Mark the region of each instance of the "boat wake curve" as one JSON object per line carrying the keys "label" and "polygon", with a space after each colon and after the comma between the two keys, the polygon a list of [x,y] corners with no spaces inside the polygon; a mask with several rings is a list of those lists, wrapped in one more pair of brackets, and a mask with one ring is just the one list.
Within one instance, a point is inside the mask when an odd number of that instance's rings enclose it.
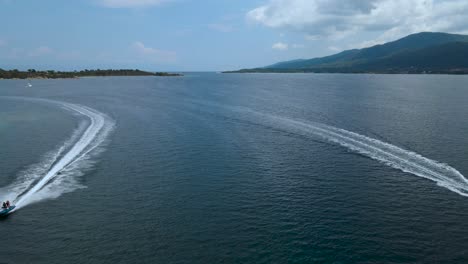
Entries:
{"label": "boat wake curve", "polygon": [[84,187],[75,179],[79,176],[83,174],[83,170],[91,166],[93,162],[92,157],[99,153],[102,146],[114,126],[114,122],[106,115],[98,111],[88,107],[64,102],[41,99],[20,98],[22,99],[42,102],[57,105],[68,110],[84,119],[68,140],[61,146],[57,149],[47,154],[41,162],[32,166],[27,170],[23,172],[13,184],[2,189],[5,197],[9,197],[16,205],[16,210],[20,209],[26,205],[46,199],[56,198],[62,194]]}
{"label": "boat wake curve", "polygon": [[320,138],[325,141],[337,144],[350,150],[385,164],[393,168],[433,181],[443,187],[460,195],[468,197],[468,180],[456,169],[448,165],[425,157],[415,152],[407,150],[383,141],[343,129],[327,125],[322,123],[299,120],[258,112],[243,107],[225,107],[240,114],[241,119],[249,119],[254,118],[253,122],[260,123],[292,132]]}

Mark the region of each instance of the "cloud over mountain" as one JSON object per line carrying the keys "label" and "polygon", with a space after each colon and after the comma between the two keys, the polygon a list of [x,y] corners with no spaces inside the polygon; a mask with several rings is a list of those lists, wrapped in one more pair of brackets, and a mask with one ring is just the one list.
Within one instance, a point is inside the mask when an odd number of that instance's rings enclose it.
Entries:
{"label": "cloud over mountain", "polygon": [[248,19],[267,27],[304,33],[310,40],[323,37],[338,39],[354,34],[369,32],[380,34],[378,38],[372,41],[369,45],[394,39],[411,33],[423,31],[441,31],[459,33],[465,33],[468,29],[468,1],[464,0],[359,0],[352,1],[343,0],[270,0],[265,4],[249,11],[246,15]]}

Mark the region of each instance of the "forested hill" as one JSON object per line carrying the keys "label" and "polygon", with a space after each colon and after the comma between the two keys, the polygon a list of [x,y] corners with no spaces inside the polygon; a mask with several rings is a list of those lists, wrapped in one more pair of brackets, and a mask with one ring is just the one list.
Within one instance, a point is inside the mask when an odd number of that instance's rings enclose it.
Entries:
{"label": "forested hill", "polygon": [[4,70],[0,69],[0,79],[16,79],[39,78],[49,79],[62,78],[71,78],[88,77],[111,76],[180,76],[182,75],[177,73],[157,72],[151,72],[143,71],[135,69],[124,69],[112,70],[114,69],[102,70],[99,69],[95,70],[68,71],[55,71],[51,70],[45,71],[37,71],[33,69],[30,69],[26,71],[12,70]]}
{"label": "forested hill", "polygon": [[240,70],[236,72],[331,72],[354,73],[366,73],[370,72],[379,73],[443,73],[468,74],[468,36],[455,34],[424,32],[422,33],[414,34],[395,41],[362,49],[347,50],[333,55],[319,58],[295,60],[277,63],[272,65],[260,68]]}

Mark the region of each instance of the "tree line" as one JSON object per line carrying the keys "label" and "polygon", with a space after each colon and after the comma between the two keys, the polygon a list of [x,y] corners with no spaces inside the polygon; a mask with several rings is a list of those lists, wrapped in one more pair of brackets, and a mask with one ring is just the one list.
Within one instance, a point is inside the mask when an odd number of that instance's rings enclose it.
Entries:
{"label": "tree line", "polygon": [[0,69],[0,79],[17,79],[40,78],[48,79],[67,78],[92,77],[109,76],[180,76],[182,75],[177,73],[157,72],[151,72],[143,71],[136,69],[108,69],[104,70],[100,69],[95,69],[89,70],[87,69],[79,71],[57,71],[51,70],[41,71],[33,69],[29,69],[26,71],[21,71],[17,69],[10,70],[6,70]]}

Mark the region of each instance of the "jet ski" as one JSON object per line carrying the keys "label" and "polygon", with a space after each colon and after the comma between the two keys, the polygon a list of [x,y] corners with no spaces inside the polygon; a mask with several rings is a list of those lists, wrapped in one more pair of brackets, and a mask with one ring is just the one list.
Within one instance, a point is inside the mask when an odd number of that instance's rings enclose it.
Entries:
{"label": "jet ski", "polygon": [[7,208],[1,208],[0,211],[0,217],[8,215],[11,211],[15,209],[16,206],[12,205]]}

